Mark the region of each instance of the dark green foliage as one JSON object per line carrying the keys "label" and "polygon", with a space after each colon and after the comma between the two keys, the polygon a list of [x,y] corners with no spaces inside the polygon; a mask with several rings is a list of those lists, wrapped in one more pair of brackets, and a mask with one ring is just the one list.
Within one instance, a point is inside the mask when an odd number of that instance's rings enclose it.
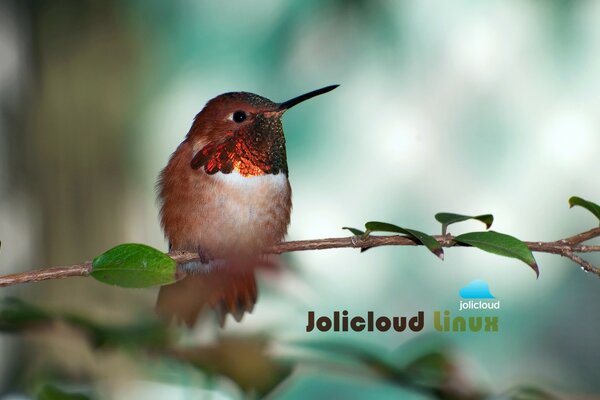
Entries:
{"label": "dark green foliage", "polygon": [[445,235],[447,231],[447,227],[451,224],[468,220],[472,219],[480,221],[486,225],[486,229],[490,228],[492,224],[494,219],[492,214],[487,214],[475,216],[470,216],[452,213],[443,212],[435,214],[435,219],[442,224],[442,235]]}
{"label": "dark green foliage", "polygon": [[345,229],[349,231],[356,236],[360,236],[364,235],[365,232],[356,228],[348,227],[344,227],[341,229]]}
{"label": "dark green foliage", "polygon": [[49,313],[15,298],[4,298],[0,300],[0,331],[10,332],[19,331],[28,327],[33,327],[45,323],[52,320],[53,316]]}
{"label": "dark green foliage", "polygon": [[569,204],[571,208],[574,206],[579,206],[584,208],[591,212],[595,217],[599,219],[599,223],[600,221],[600,206],[597,204],[583,199],[579,197],[574,196],[569,199]]}
{"label": "dark green foliage", "polygon": [[400,227],[396,225],[384,222],[370,221],[365,224],[365,228],[367,229],[367,233],[374,232],[390,232],[404,234],[417,242],[425,246],[434,254],[439,258],[443,260],[444,253],[442,247],[436,239],[429,235],[419,231],[412,229]]}
{"label": "dark green foliage", "polygon": [[513,258],[523,261],[533,269],[539,277],[539,270],[535,259],[531,251],[524,242],[512,236],[494,231],[488,231],[486,232],[472,232],[457,236],[453,239],[459,243],[475,247],[490,253]]}
{"label": "dark green foliage", "polygon": [[38,392],[36,396],[36,400],[88,400],[91,398],[89,396],[79,393],[74,393],[65,391],[52,384],[45,384]]}

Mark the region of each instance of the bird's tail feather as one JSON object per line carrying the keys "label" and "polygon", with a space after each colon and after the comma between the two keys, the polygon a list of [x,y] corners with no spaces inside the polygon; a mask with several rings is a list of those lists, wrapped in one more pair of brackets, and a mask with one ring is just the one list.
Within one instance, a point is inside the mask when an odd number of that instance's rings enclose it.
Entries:
{"label": "bird's tail feather", "polygon": [[206,273],[189,274],[183,279],[173,284],[161,287],[157,301],[157,313],[170,319],[174,318],[185,323],[189,326],[193,326],[201,312],[206,308],[213,309],[216,313],[221,326],[224,326],[226,314],[231,314],[238,323],[246,312],[251,313],[257,300],[257,287],[253,269],[227,268],[219,268]]}

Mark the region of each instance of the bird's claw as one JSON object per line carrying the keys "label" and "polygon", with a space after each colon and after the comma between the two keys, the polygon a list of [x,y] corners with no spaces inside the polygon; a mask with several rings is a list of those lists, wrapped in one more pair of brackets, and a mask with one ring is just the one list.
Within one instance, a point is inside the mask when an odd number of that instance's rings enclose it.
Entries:
{"label": "bird's claw", "polygon": [[194,259],[180,264],[179,268],[189,274],[210,273],[214,271],[222,268],[225,264],[225,260],[219,259],[209,260],[208,262],[204,262],[200,259]]}

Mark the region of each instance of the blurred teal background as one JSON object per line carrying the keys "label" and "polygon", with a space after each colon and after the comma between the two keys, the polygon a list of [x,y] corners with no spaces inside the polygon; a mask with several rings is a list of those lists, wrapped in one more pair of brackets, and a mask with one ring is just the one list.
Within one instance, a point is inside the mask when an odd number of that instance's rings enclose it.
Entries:
{"label": "blurred teal background", "polygon": [[[223,92],[244,90],[280,101],[329,84],[342,84],[337,90],[296,107],[284,117],[294,207],[288,240],[346,236],[341,226],[360,226],[369,219],[386,221],[432,233],[440,231],[435,212],[494,213],[494,229],[527,240],[556,240],[588,229],[596,223],[583,209],[568,210],[567,199],[573,195],[600,202],[598,150],[600,146],[600,1],[315,1],[37,1],[1,0],[0,9],[0,269],[3,274],[40,266],[65,265],[86,260],[121,242],[140,242],[167,250],[158,222],[154,188],[156,177],[206,101]],[[440,341],[454,348],[465,384],[501,393],[517,385],[533,385],[561,394],[591,396],[600,394],[598,375],[600,282],[564,258],[539,254],[540,278],[520,262],[468,249],[448,249],[443,263],[422,249],[386,247],[362,253],[348,249],[291,253],[283,258],[290,272],[261,278],[261,298],[254,312],[240,324],[229,323],[223,335],[249,336],[264,332],[274,338],[272,353],[294,361],[294,373],[270,395],[277,398],[389,398],[424,395],[373,377],[326,368],[290,354],[289,343],[310,340],[349,342],[387,354]],[[5,399],[28,398],[45,375],[101,392],[101,398],[240,398],[243,394],[230,379],[206,377],[201,371],[119,351],[95,351],[70,327],[58,323],[38,333],[0,336],[0,391]],[[485,279],[502,304],[498,334],[435,334],[428,318],[425,333],[305,333],[307,310],[325,314],[347,309],[352,314],[413,315],[416,311],[457,310],[458,290],[473,279]],[[49,309],[69,310],[107,323],[122,324],[152,314],[156,290],[124,290],[79,278],[2,289],[0,296],[14,295]],[[184,343],[204,343],[217,333],[201,327],[183,338]],[[470,221],[450,229],[454,234],[482,228]]]}

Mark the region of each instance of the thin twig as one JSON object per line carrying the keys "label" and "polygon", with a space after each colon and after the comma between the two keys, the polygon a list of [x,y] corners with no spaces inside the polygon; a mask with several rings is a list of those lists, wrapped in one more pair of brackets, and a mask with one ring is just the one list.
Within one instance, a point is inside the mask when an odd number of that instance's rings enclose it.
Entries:
{"label": "thin twig", "polygon": [[[298,251],[319,250],[338,248],[368,248],[393,245],[400,246],[416,246],[421,244],[408,237],[395,235],[391,236],[371,236],[365,239],[356,236],[350,237],[317,239],[283,242],[273,246],[266,252],[270,254],[279,254]],[[531,251],[561,255],[568,258],[579,265],[586,271],[591,272],[600,277],[600,270],[575,253],[587,253],[600,252],[600,245],[585,245],[581,243],[600,236],[600,226],[565,239],[549,242],[524,242]],[[47,268],[8,275],[0,276],[0,287],[32,282],[78,276],[88,276],[93,269],[90,260],[83,263],[67,266]],[[197,253],[181,251],[175,251],[168,254],[179,264],[199,258]],[[444,247],[451,247],[458,246],[452,235],[439,235],[433,237]]]}
{"label": "thin twig", "polygon": [[597,227],[578,234],[565,239],[558,241],[564,244],[579,244],[591,239],[595,238],[600,236],[600,227]]}
{"label": "thin twig", "polygon": [[583,270],[587,272],[591,272],[599,276],[600,276],[600,269],[595,267],[591,263],[569,250],[565,250],[565,251],[562,255],[570,259],[581,266]]}
{"label": "thin twig", "polygon": [[78,276],[85,276],[89,275],[92,269],[91,261],[83,262],[85,263],[68,266],[45,268],[2,276],[0,276],[0,287],[9,286],[24,283],[34,282],[52,279],[59,279]]}

